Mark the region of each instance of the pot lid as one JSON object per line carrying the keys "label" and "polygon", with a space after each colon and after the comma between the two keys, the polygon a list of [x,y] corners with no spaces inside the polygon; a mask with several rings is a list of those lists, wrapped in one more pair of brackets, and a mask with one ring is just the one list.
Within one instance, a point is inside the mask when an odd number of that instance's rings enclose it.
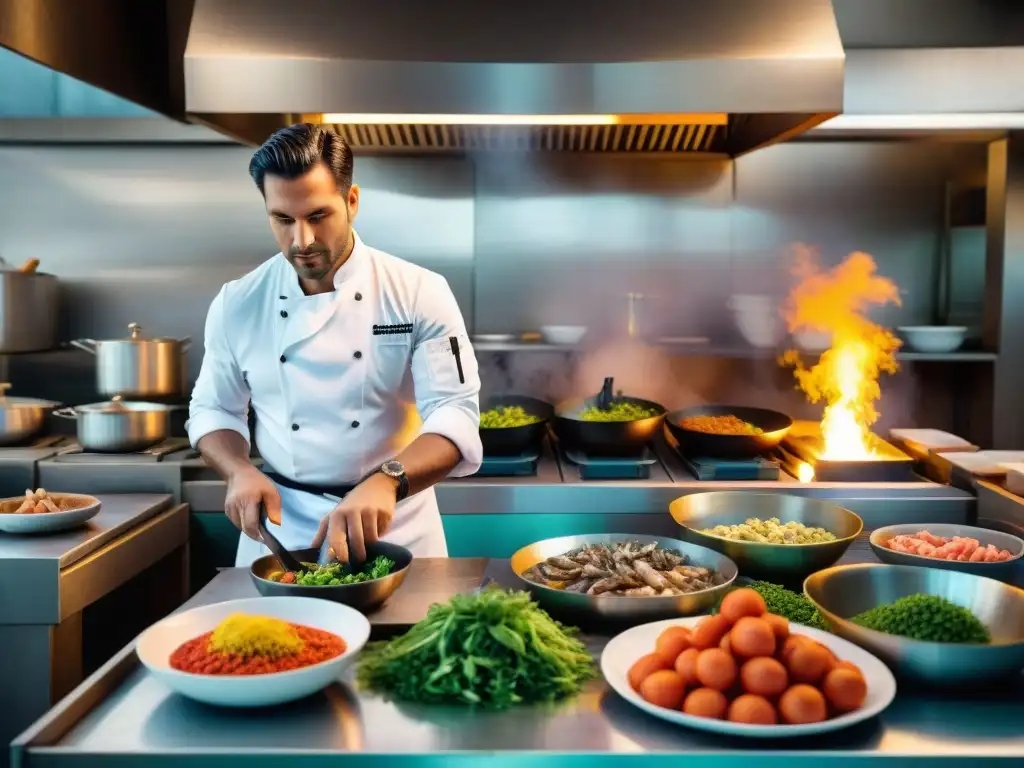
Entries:
{"label": "pot lid", "polygon": [[22,397],[10,397],[5,394],[12,386],[9,382],[0,382],[0,408],[17,408],[21,407],[30,408],[56,408],[60,403],[43,399]]}
{"label": "pot lid", "polygon": [[171,410],[168,406],[156,403],[137,401],[124,401],[121,395],[116,395],[109,401],[76,406],[75,410],[79,412],[98,413],[118,413],[164,411]]}
{"label": "pot lid", "polygon": [[151,337],[147,338],[142,336],[143,328],[137,323],[133,322],[128,324],[129,336],[116,339],[106,340],[97,343],[105,343],[134,342],[149,343],[154,342],[161,343],[183,343],[178,339],[166,337]]}

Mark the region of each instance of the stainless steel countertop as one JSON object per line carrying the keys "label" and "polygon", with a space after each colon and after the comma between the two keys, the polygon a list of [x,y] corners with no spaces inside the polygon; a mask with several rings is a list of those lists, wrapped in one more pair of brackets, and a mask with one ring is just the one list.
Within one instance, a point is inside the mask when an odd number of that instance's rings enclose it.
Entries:
{"label": "stainless steel countertop", "polygon": [[[596,680],[581,697],[550,709],[525,707],[501,714],[391,703],[376,695],[354,691],[351,672],[340,683],[300,703],[263,711],[232,712],[199,705],[172,694],[160,683],[132,663],[135,654],[128,648],[16,741],[22,767],[65,766],[204,765],[215,759],[219,768],[286,764],[291,768],[339,763],[363,766],[390,764],[429,766],[476,765],[484,758],[510,765],[593,766],[595,759],[616,758],[616,763],[663,765],[669,755],[699,766],[786,766],[808,757],[816,766],[833,758],[845,765],[863,762],[903,765],[910,760],[965,766],[985,757],[1024,761],[1024,677],[1009,691],[976,695],[929,694],[906,688],[879,718],[828,736],[798,740],[756,741],[718,737],[666,724],[637,711]],[[250,594],[246,583],[226,576],[218,578],[189,602],[189,607]],[[116,683],[117,672],[128,673],[110,695],[102,696],[102,679]],[[598,655],[606,641],[596,636],[586,638],[592,651]]]}
{"label": "stainless steel countertop", "polygon": [[[0,534],[0,603],[0,624],[57,624],[80,599],[83,591],[92,592],[98,582],[85,577],[98,564],[107,570],[115,565],[109,558],[103,563],[93,562],[97,552],[118,542],[117,550],[138,550],[140,557],[147,558],[151,548],[162,549],[171,533],[178,544],[187,539],[187,514],[183,506],[175,515],[170,515],[171,496],[156,494],[112,494],[98,496],[102,505],[99,513],[83,527],[48,535],[18,536]],[[125,572],[134,573],[155,561],[155,557],[138,568]],[[63,576],[73,572],[75,577],[68,582]],[[109,575],[102,580],[110,581]]]}

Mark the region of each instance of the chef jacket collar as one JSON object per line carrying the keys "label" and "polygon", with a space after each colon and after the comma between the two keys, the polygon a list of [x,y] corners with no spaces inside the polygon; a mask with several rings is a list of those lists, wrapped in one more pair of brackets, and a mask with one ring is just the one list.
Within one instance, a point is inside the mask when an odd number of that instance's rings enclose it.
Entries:
{"label": "chef jacket collar", "polygon": [[[339,268],[334,277],[333,284],[336,288],[358,276],[369,262],[369,255],[368,250],[357,233],[353,230],[354,245],[351,253],[345,263]],[[298,297],[303,295],[298,277],[290,263],[282,257],[286,267],[284,273],[284,287],[291,291],[295,292]],[[281,296],[282,300],[287,297],[287,292]]]}

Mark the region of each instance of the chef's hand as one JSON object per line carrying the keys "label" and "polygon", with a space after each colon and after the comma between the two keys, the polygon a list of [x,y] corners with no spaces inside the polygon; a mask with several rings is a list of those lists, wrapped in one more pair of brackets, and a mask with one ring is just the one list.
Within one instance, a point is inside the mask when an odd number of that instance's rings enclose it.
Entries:
{"label": "chef's hand", "polygon": [[352,490],[321,522],[312,546],[319,549],[326,536],[336,558],[342,562],[348,562],[351,554],[357,561],[366,561],[366,544],[378,541],[391,526],[397,501],[396,482],[382,473],[376,473]]}
{"label": "chef's hand", "polygon": [[225,512],[234,525],[255,541],[261,541],[258,527],[261,501],[265,504],[269,521],[277,525],[281,524],[281,501],[277,488],[269,478],[259,470],[251,466],[246,466],[229,475],[227,483],[227,494],[225,504]]}

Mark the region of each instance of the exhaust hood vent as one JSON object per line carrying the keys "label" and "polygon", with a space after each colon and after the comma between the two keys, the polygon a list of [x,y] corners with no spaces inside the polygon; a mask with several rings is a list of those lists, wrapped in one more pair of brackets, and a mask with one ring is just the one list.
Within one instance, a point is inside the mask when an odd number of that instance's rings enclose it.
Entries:
{"label": "exhaust hood vent", "polygon": [[433,152],[521,151],[651,153],[725,152],[725,126],[717,123],[660,124],[552,125],[527,126],[450,124],[440,123],[349,123],[331,123],[334,130],[345,138],[354,150]]}
{"label": "exhaust hood vent", "polygon": [[266,139],[268,123],[289,124],[297,114],[334,126],[360,150],[388,152],[521,150],[610,152],[739,153],[798,134],[842,111],[844,54],[830,0],[637,0],[629,4],[573,0],[519,0],[515,3],[490,3],[477,0],[389,0],[380,4],[353,0],[196,0],[185,55],[185,106],[191,116],[251,144]]}
{"label": "exhaust hood vent", "polygon": [[202,123],[245,143],[260,144],[272,131],[305,118],[334,125],[360,150],[378,152],[525,150],[562,152],[705,153],[736,155],[800,133],[842,112],[845,59],[831,0],[635,0],[629,4],[587,0],[518,0],[514,3],[473,0],[390,0],[374,3],[358,0],[93,0],[0,0],[0,44],[64,73],[173,118]]}

